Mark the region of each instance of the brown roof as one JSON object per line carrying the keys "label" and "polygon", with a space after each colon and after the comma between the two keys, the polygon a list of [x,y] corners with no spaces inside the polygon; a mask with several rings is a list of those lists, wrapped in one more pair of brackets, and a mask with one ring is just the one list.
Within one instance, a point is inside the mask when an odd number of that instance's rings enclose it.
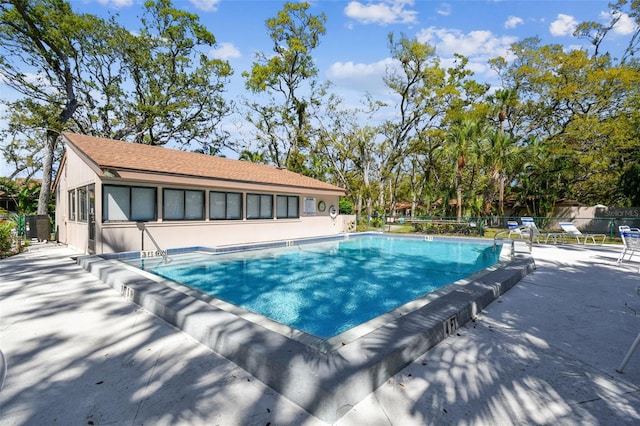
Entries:
{"label": "brown roof", "polygon": [[70,133],[62,133],[68,143],[83,153],[101,169],[109,169],[157,173],[172,175],[199,177],[242,182],[281,185],[299,188],[326,190],[344,193],[344,189],[300,174],[272,166],[177,150],[162,147],[146,145]]}

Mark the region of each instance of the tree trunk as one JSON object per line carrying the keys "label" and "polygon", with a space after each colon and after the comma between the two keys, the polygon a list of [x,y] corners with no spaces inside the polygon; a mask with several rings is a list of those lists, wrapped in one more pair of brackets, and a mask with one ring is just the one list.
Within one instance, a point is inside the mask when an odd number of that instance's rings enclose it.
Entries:
{"label": "tree trunk", "polygon": [[48,215],[48,206],[51,196],[51,190],[52,176],[54,152],[58,135],[57,133],[51,131],[47,131],[46,135],[45,150],[43,158],[42,182],[39,195],[37,211],[37,215]]}

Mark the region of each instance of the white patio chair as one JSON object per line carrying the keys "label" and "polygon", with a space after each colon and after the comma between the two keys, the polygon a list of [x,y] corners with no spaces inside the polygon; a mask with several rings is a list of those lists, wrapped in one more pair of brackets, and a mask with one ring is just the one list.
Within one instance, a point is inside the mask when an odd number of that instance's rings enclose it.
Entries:
{"label": "white patio chair", "polygon": [[540,232],[535,223],[534,219],[531,217],[521,217],[521,221],[524,228],[526,228],[525,235],[526,238],[531,238],[532,241],[540,242]]}
{"label": "white patio chair", "polygon": [[[602,237],[600,244],[604,243],[606,239],[606,234],[595,234],[587,233],[583,234],[573,223],[569,222],[560,222],[559,224],[563,231],[570,236],[575,238],[578,243],[586,244],[589,239],[593,242],[594,245],[597,244],[596,237]],[[582,241],[580,240],[582,237]]]}
{"label": "white patio chair", "polygon": [[640,251],[640,229],[636,228],[631,228],[628,226],[619,226],[620,235],[623,241],[624,247],[617,260],[618,265],[624,261],[624,258],[628,253],[629,257],[628,259],[629,261],[636,251]]}

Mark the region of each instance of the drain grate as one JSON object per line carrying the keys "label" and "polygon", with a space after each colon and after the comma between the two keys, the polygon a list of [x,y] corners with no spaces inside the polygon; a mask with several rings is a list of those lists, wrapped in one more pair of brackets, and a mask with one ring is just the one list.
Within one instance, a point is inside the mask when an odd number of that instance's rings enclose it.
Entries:
{"label": "drain grate", "polygon": [[456,316],[453,316],[444,322],[444,333],[445,337],[449,337],[455,333],[459,326],[458,321]]}
{"label": "drain grate", "polygon": [[132,288],[123,284],[121,287],[121,295],[130,300],[134,300],[135,292]]}

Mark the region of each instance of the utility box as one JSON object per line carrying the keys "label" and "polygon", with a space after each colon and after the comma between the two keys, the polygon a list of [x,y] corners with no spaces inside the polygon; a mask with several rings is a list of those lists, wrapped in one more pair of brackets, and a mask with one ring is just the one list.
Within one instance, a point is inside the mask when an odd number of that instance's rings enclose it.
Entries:
{"label": "utility box", "polygon": [[25,218],[25,233],[27,239],[37,239],[40,241],[49,240],[51,236],[51,223],[48,215],[27,215]]}

